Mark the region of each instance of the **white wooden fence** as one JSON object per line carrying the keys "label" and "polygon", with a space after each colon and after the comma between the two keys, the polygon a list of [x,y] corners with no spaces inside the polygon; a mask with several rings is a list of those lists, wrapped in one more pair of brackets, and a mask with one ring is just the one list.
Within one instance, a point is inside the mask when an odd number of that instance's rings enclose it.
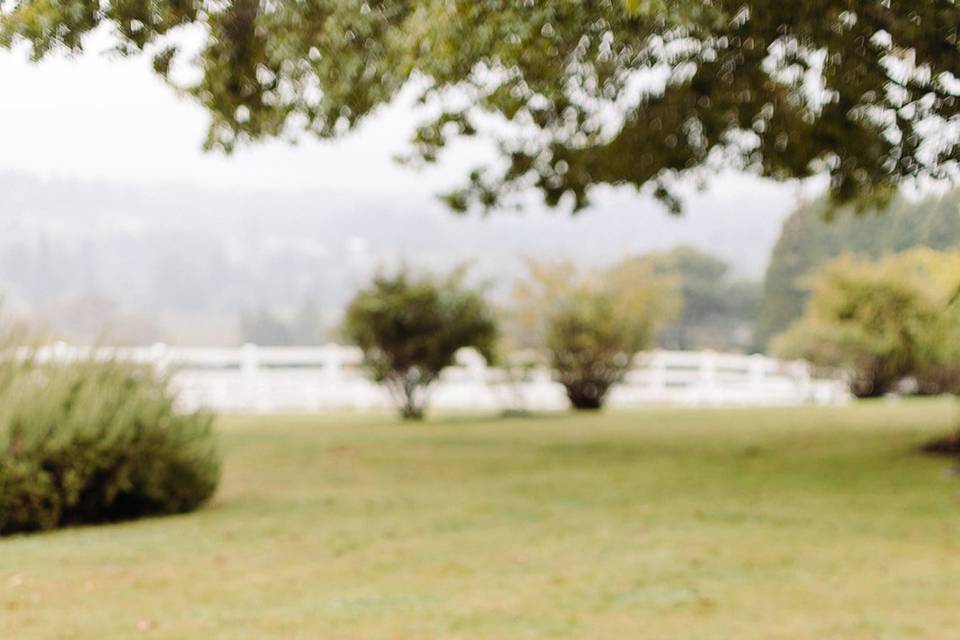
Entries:
{"label": "white wooden fence", "polygon": [[[366,409],[391,407],[391,399],[384,389],[367,381],[361,367],[362,353],[356,348],[332,344],[320,347],[298,347],[178,348],[160,345],[138,348],[97,348],[96,357],[125,359],[152,365],[171,374],[180,404],[187,409],[203,407],[230,413],[310,412],[334,409]],[[641,354],[623,384],[612,389],[609,406],[624,407],[658,404],[685,406],[745,406],[845,403],[850,398],[842,381],[815,379],[806,363],[783,362],[760,355],[740,355],[705,352],[655,351]],[[482,357],[468,349],[458,354],[458,365],[447,369],[431,394],[431,407],[493,410],[511,408],[546,410],[568,407],[563,389],[546,369],[531,369],[520,383],[499,369],[488,367]],[[91,350],[59,343],[38,350],[39,360],[62,362],[89,357]]]}

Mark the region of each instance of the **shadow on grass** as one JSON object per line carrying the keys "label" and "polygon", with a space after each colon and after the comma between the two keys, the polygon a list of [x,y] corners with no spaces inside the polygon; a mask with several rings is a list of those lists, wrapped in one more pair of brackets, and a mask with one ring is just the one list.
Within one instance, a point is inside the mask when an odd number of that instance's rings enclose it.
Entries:
{"label": "shadow on grass", "polygon": [[222,501],[214,500],[192,511],[183,512],[150,514],[132,517],[104,519],[65,524],[52,528],[21,531],[5,534],[0,534],[0,544],[17,540],[52,538],[60,535],[73,534],[84,534],[106,533],[139,525],[162,524],[168,525],[178,522],[206,517],[208,515],[218,516],[221,511],[233,510],[233,501]]}
{"label": "shadow on grass", "polygon": [[434,416],[428,416],[425,420],[415,421],[401,421],[397,423],[403,426],[423,426],[427,427],[446,426],[455,426],[467,424],[476,425],[499,425],[514,423],[566,420],[576,418],[577,414],[566,411],[558,411],[554,412],[503,412],[494,414],[486,413],[441,414]]}
{"label": "shadow on grass", "polygon": [[931,456],[956,458],[960,461],[960,432],[955,432],[950,434],[925,443],[919,449],[920,453]]}

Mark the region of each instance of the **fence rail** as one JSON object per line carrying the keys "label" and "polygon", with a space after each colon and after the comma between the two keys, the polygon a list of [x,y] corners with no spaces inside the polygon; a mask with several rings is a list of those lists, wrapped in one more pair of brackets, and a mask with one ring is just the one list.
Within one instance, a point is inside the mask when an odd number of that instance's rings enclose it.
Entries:
{"label": "fence rail", "polygon": [[[384,389],[366,380],[361,367],[362,354],[358,348],[332,344],[318,347],[260,347],[250,344],[234,348],[185,348],[160,345],[132,348],[99,347],[95,350],[59,343],[42,348],[35,354],[39,361],[64,362],[92,357],[122,359],[150,365],[170,374],[180,405],[187,409],[204,408],[231,413],[309,412],[336,409],[367,409],[391,407],[393,403]],[[610,394],[609,405],[623,407],[657,404],[684,406],[752,406],[844,403],[850,398],[842,381],[814,378],[805,362],[784,362],[761,355],[740,355],[709,352],[652,351],[638,355],[635,367]],[[467,409],[560,409],[568,406],[562,387],[554,381],[550,370],[531,369],[519,380],[500,369],[489,367],[478,353],[465,349],[458,354],[457,365],[447,369],[431,394],[432,407]]]}

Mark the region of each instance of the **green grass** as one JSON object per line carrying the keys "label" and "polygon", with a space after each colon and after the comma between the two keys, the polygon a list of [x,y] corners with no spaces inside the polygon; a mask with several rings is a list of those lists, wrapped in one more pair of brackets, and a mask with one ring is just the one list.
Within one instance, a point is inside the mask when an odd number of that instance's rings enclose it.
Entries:
{"label": "green grass", "polygon": [[191,515],[0,540],[0,639],[38,638],[306,638],[315,639],[523,638],[754,639],[938,639],[955,637],[960,550],[960,480],[949,476],[949,462],[915,455],[916,445],[945,431],[951,408],[943,401],[860,404],[849,408],[752,410],[655,410],[503,420],[454,416],[411,427],[377,415],[224,419],[220,422],[226,461],[223,487],[211,506]]}

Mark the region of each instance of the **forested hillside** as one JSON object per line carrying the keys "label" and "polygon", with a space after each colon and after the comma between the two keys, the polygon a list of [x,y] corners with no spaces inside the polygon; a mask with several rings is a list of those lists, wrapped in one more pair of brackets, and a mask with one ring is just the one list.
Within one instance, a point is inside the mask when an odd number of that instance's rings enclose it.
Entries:
{"label": "forested hillside", "polygon": [[[295,192],[117,184],[49,179],[0,172],[0,310],[43,326],[67,340],[147,344],[158,341],[182,344],[235,344],[247,340],[273,344],[310,343],[330,338],[322,330],[334,323],[355,289],[377,269],[405,263],[416,268],[441,271],[469,261],[473,279],[489,282],[504,295],[527,261],[575,259],[584,266],[605,265],[622,258],[689,245],[718,258],[729,268],[720,277],[758,279],[788,210],[782,191],[768,184],[725,183],[727,191],[690,194],[688,211],[681,217],[665,216],[656,203],[625,193],[611,193],[590,211],[573,219],[538,210],[491,216],[455,216],[431,198],[414,194],[323,190]],[[689,338],[699,344],[700,333]]]}

